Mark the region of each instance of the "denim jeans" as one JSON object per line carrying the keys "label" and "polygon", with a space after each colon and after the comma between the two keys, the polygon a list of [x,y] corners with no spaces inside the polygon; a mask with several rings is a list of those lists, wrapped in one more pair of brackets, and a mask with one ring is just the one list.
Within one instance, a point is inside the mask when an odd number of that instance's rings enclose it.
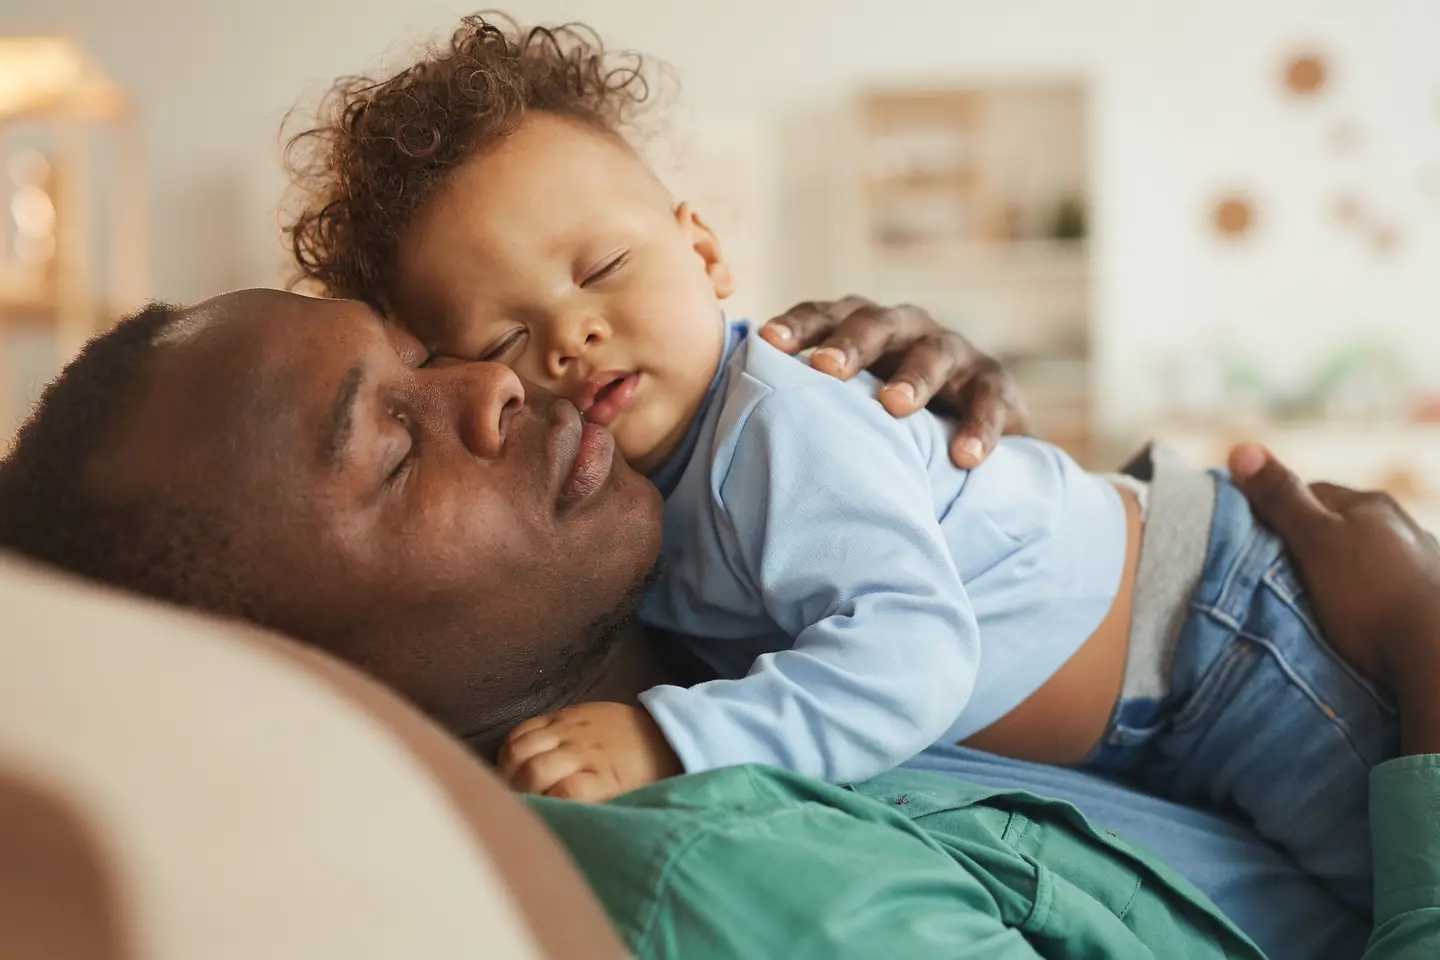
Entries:
{"label": "denim jeans", "polygon": [[1203,575],[1177,642],[1168,691],[1160,700],[1130,700],[1119,703],[1105,737],[1085,764],[1092,769],[1128,775],[1148,790],[1181,803],[1232,808],[1338,896],[1368,917],[1372,906],[1372,876],[1368,813],[1369,769],[1398,753],[1398,717],[1391,701],[1325,644],[1283,543],[1256,522],[1245,499],[1223,474],[1218,474],[1217,503]]}

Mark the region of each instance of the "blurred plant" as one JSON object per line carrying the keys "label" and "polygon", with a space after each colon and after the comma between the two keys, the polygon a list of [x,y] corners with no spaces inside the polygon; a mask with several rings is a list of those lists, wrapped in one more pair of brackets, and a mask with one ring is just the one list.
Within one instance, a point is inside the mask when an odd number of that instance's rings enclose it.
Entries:
{"label": "blurred plant", "polygon": [[1052,226],[1052,238],[1062,241],[1079,241],[1086,237],[1088,228],[1086,208],[1083,199],[1076,195],[1069,195],[1062,198],[1057,205]]}

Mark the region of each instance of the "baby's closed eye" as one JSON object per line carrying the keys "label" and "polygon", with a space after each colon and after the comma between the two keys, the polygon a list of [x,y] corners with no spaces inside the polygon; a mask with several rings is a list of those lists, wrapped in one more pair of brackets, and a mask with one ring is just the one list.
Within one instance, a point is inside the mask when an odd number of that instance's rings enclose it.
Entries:
{"label": "baby's closed eye", "polygon": [[436,354],[432,354],[421,367],[428,369],[437,369],[469,363],[474,361],[455,356]]}
{"label": "baby's closed eye", "polygon": [[482,361],[508,363],[513,361],[519,354],[527,337],[527,331],[521,328],[508,332],[493,343],[478,359]]}

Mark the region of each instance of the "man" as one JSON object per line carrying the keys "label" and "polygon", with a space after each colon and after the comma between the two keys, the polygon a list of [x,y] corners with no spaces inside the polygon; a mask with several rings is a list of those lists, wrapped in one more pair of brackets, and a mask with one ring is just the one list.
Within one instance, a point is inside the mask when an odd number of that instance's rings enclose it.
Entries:
{"label": "man", "polygon": [[338,653],[383,678],[461,737],[484,750],[518,722],[578,699],[606,699],[605,690],[661,670],[630,617],[657,555],[661,507],[655,488],[613,456],[604,431],[584,430],[572,404],[522,387],[515,375],[499,365],[430,361],[419,343],[360,304],[258,290],[222,296],[185,311],[155,305],[91,345],[53,386],[20,437],[0,481],[0,530],[11,547],[85,575],[165,600],[248,619]]}
{"label": "man", "polygon": [[[604,437],[583,430],[566,403],[531,396],[504,370],[485,363],[427,367],[418,345],[356,304],[254,292],[217,299],[185,313],[151,310],[88,350],[49,393],[0,474],[0,543],[87,575],[175,601],[251,619],[338,652],[400,689],[457,734],[482,747],[522,718],[584,700],[623,700],[675,673],[625,620],[655,551],[659,517],[654,492],[613,457]],[[1120,955],[1146,950],[1164,955],[1256,955],[1253,947],[1221,914],[1159,860],[1082,823],[1068,805],[904,771],[844,790],[754,767],[668,781],[602,809],[539,801],[536,807],[576,855],[633,950],[656,956],[866,956],[925,951],[942,955]],[[1437,791],[1428,759],[1388,765],[1377,773],[1377,873],[1410,892],[1379,891],[1377,936],[1436,944],[1426,923],[1428,860],[1397,856],[1400,840],[1435,849],[1414,809]],[[1414,653],[1440,616],[1404,622],[1396,613],[1440,584],[1433,557],[1430,572],[1395,577],[1383,611],[1366,617],[1319,607],[1337,644],[1381,676],[1435,679],[1437,661]],[[1440,730],[1421,683],[1399,692],[1411,752],[1440,751]],[[1370,656],[1365,639],[1381,634],[1394,641],[1390,654]]]}

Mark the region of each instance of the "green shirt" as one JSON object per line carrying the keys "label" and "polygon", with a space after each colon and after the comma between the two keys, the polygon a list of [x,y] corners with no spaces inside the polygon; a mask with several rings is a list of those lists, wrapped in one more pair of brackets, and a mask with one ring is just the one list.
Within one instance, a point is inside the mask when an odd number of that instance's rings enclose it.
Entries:
{"label": "green shirt", "polygon": [[[1154,855],[1092,826],[1068,803],[916,771],[897,770],[852,788],[835,787],[770,768],[745,765],[667,780],[600,806],[529,797],[532,806],[568,848],[636,957],[693,960],[914,958],[1259,957],[1259,950],[1199,892]],[[1377,877],[1375,930],[1366,957],[1375,960],[1440,956],[1440,755],[1391,760],[1372,773],[1372,816]]]}

